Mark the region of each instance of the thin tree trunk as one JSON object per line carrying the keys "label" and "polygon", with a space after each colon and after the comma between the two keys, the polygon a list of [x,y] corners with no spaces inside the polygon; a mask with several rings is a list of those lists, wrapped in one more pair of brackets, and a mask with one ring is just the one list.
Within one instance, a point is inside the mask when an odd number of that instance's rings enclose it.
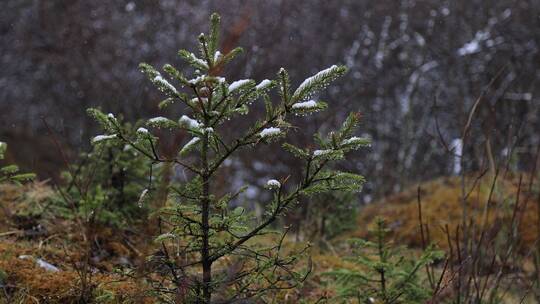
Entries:
{"label": "thin tree trunk", "polygon": [[211,284],[212,276],[211,271],[212,261],[210,260],[209,247],[209,206],[210,202],[209,197],[210,186],[208,172],[209,174],[208,157],[208,135],[206,132],[203,137],[201,157],[202,157],[203,177],[203,187],[202,210],[202,245],[201,252],[203,271],[203,303],[209,304],[211,300]]}

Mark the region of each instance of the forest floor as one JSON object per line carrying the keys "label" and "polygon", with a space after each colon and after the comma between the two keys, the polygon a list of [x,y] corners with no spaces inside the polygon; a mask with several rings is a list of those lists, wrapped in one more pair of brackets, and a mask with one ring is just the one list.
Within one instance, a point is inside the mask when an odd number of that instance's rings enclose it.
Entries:
{"label": "forest floor", "polygon": [[[118,270],[140,264],[147,253],[155,253],[156,247],[135,232],[142,227],[131,227],[127,229],[98,228],[90,242],[82,237],[80,223],[73,221],[35,215],[45,207],[54,191],[45,183],[37,182],[20,187],[9,185],[0,185],[0,292],[0,303],[75,303],[80,296],[82,285],[91,290],[98,303],[155,303],[148,292],[148,287],[137,278],[123,274]],[[412,255],[419,254],[426,243],[434,243],[449,254],[455,250],[449,237],[462,223],[461,181],[457,176],[429,181],[367,206],[360,210],[356,228],[329,242],[324,248],[314,245],[310,256],[314,271],[301,289],[280,292],[281,303],[294,303],[301,299],[310,301],[332,296],[334,291],[321,274],[337,268],[352,268],[359,267],[342,258],[349,253],[345,240],[353,237],[368,238],[377,217],[385,218],[391,229],[391,237],[397,245],[407,245]],[[537,245],[536,241],[538,234],[537,203],[528,192],[522,190],[518,176],[508,176],[498,182],[499,186],[495,192],[489,181],[475,182],[472,177],[466,183],[473,186],[468,192],[467,208],[471,217],[470,226],[491,228],[484,230],[490,233],[508,223],[508,216],[518,217],[517,233],[520,237],[516,252],[521,257],[509,269],[519,272],[521,278],[525,279],[536,275],[531,252]],[[519,303],[520,292],[513,284],[504,297],[506,303]],[[450,270],[440,279],[451,286]],[[513,203],[521,191],[520,207],[515,209]],[[286,241],[286,246],[296,246],[293,239]],[[437,273],[443,271],[443,262],[437,268]],[[425,231],[420,232],[420,217]],[[526,184],[526,178],[522,178],[521,184]]]}

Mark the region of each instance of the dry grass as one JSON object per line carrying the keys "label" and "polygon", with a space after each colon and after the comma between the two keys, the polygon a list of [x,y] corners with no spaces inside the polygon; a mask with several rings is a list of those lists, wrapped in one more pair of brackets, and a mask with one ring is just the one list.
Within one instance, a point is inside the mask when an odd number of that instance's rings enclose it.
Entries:
{"label": "dry grass", "polygon": [[[429,239],[443,249],[448,249],[446,226],[453,236],[457,228],[462,222],[462,194],[460,177],[445,177],[421,184],[420,189],[423,223],[429,226]],[[411,246],[419,247],[423,244],[419,226],[418,195],[418,187],[412,187],[400,193],[367,206],[361,210],[358,220],[358,229],[353,233],[353,237],[365,237],[369,229],[375,225],[375,217],[385,218],[392,230],[391,234],[397,242]],[[484,212],[491,188],[492,181],[488,178],[481,179],[473,188],[474,177],[468,177],[466,181],[468,197],[466,201],[469,210],[470,218],[469,225],[479,227],[483,226],[485,220],[487,230],[495,230],[510,221],[518,189],[519,180],[516,176],[498,180],[489,205],[489,211],[486,217]],[[523,187],[517,215],[522,219],[519,226],[519,233],[522,241],[520,245],[524,248],[530,248],[538,237],[536,203],[526,199],[528,194],[523,192]]]}

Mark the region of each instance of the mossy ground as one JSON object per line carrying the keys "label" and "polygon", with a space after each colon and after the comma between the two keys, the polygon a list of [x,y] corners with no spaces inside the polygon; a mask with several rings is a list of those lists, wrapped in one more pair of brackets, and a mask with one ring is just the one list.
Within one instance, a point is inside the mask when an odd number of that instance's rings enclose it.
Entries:
{"label": "mossy ground", "polygon": [[[41,209],[46,208],[46,199],[54,192],[43,183],[35,183],[20,187],[9,185],[0,185],[0,233],[4,233],[0,238],[0,282],[3,287],[0,303],[81,303],[81,277],[80,273],[85,256],[87,242],[83,241],[81,231],[82,227],[72,221],[33,216],[40,213]],[[127,259],[135,259],[134,251],[130,250],[122,233],[108,228],[98,230],[92,243],[93,251],[98,247],[102,254],[93,256],[89,261],[88,271],[92,273],[89,284],[90,296],[96,299],[100,299],[99,303],[151,303],[150,298],[145,295],[147,287],[134,280],[130,280],[115,273],[114,269]],[[35,259],[40,259],[58,268],[60,271],[50,271],[39,266]],[[30,220],[39,225],[40,229],[30,228]]]}
{"label": "mossy ground", "polygon": [[[425,233],[424,239],[430,238],[426,242],[434,243],[441,248],[448,249],[448,241],[447,228],[453,236],[458,226],[462,226],[463,212],[461,177],[444,177],[408,188],[404,191],[367,206],[361,211],[357,221],[357,230],[351,234],[355,237],[365,237],[367,233],[375,224],[375,218],[380,217],[387,221],[391,229],[391,234],[396,241],[402,244],[418,248],[423,245],[420,229],[418,196],[420,198],[420,204],[422,211],[422,223],[427,226],[429,231]],[[511,220],[515,205],[519,186],[519,176],[498,177],[492,192],[493,178],[488,176],[476,181],[476,177],[471,175],[465,178],[466,205],[469,219],[467,225],[477,227],[484,227],[488,230],[500,229],[502,225],[508,224]],[[532,247],[538,238],[538,220],[536,191],[534,187],[528,192],[530,177],[523,176],[521,184],[520,195],[515,221],[519,223],[518,227],[521,249],[526,250]]]}
{"label": "mossy ground", "polygon": [[[47,207],[47,200],[54,192],[45,183],[32,183],[22,187],[0,184],[0,281],[4,287],[0,295],[0,303],[79,303],[81,298],[81,285],[80,266],[85,260],[85,253],[91,243],[92,256],[88,259],[90,270],[93,301],[99,303],[154,303],[147,284],[142,280],[119,274],[117,270],[127,265],[133,266],[140,262],[146,253],[156,250],[151,243],[138,237],[133,231],[142,228],[116,229],[101,227],[97,229],[91,242],[84,240],[80,224],[73,221],[33,216]],[[334,247],[330,250],[313,246],[310,250],[312,273],[310,277],[300,289],[278,292],[275,299],[281,303],[310,303],[333,295],[333,288],[321,274],[332,269],[359,267],[343,259],[350,252],[344,240],[353,237],[365,238],[379,216],[385,218],[392,229],[391,236],[396,244],[409,246],[410,255],[419,254],[422,244],[418,216],[418,187],[412,187],[403,192],[367,206],[360,211],[357,223],[357,229],[332,241]],[[453,232],[462,222],[462,191],[459,176],[434,180],[420,184],[420,197],[423,221],[429,228],[429,240],[443,249],[449,249],[444,226]],[[498,179],[488,206],[490,211],[486,216],[485,209],[491,189],[491,180],[485,177],[476,184],[472,175],[466,179],[468,197],[466,201],[471,217],[471,224],[482,225],[495,229],[507,222],[513,211],[518,190],[519,176],[510,176]],[[519,204],[517,209],[519,220],[520,250],[524,252],[533,246],[538,236],[536,189],[528,190],[528,177],[523,177]],[[20,259],[21,254],[41,259],[59,268],[58,272],[47,271],[30,259]],[[285,248],[298,248],[305,245],[286,239]],[[44,233],[34,233],[27,228],[37,223],[42,226]],[[530,259],[524,259],[522,270],[526,272],[533,270]],[[509,293],[506,301],[511,304],[516,294]],[[270,242],[273,236],[268,236],[260,242]],[[305,261],[298,266],[307,268],[309,262]],[[227,267],[228,260],[218,266]]]}

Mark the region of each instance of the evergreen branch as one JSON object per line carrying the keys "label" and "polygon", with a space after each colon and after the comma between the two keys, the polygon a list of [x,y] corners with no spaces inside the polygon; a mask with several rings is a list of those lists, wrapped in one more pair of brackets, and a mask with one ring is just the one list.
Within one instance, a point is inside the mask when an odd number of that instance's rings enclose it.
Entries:
{"label": "evergreen branch", "polygon": [[213,13],[210,18],[210,37],[208,45],[209,50],[211,54],[215,54],[218,48],[219,39],[219,35],[220,17],[217,13]]}
{"label": "evergreen branch", "polygon": [[202,51],[202,55],[204,55],[204,57],[207,63],[207,66],[210,67],[212,66],[213,58],[211,58],[208,48],[205,36],[206,35],[202,34],[199,36],[200,46]]}
{"label": "evergreen branch", "polygon": [[272,118],[267,120],[262,124],[259,127],[255,128],[241,139],[236,140],[235,145],[230,148],[210,167],[209,172],[212,175],[231,154],[241,147],[253,143],[250,139],[251,139],[263,129],[271,124],[281,116],[285,112],[283,108],[283,110],[274,115]]}
{"label": "evergreen branch", "polygon": [[207,114],[204,103],[198,91],[197,90],[195,85],[193,85],[192,88],[193,91],[196,96],[197,99],[201,110],[202,110],[204,116],[205,116],[206,118]]}
{"label": "evergreen branch", "polygon": [[291,99],[292,103],[307,99],[317,92],[325,87],[332,81],[343,75],[347,70],[345,66],[338,66],[334,65],[321,71],[314,75],[306,79],[297,89],[293,94]]}
{"label": "evergreen branch", "polygon": [[120,139],[128,144],[139,152],[155,162],[168,163],[175,163],[182,166],[196,174],[201,175],[201,171],[192,166],[181,161],[176,158],[172,159],[168,159],[160,158],[155,151],[156,150],[153,151],[154,155],[153,155],[149,153],[132,141],[127,138],[126,138],[123,134],[119,133],[117,135],[119,139]]}
{"label": "evergreen branch", "polygon": [[225,251],[220,253],[217,253],[210,258],[214,261],[221,257],[235,250],[241,245],[256,235],[261,231],[267,227],[276,220],[276,219],[281,213],[284,210],[293,202],[297,200],[302,190],[308,187],[313,181],[313,180],[323,167],[326,165],[327,161],[323,161],[317,168],[313,174],[308,180],[308,181],[301,184],[293,193],[288,195],[282,202],[281,198],[282,192],[282,187],[279,188],[277,196],[277,202],[276,207],[268,218],[263,222],[256,227],[250,232],[232,244],[228,245]]}

